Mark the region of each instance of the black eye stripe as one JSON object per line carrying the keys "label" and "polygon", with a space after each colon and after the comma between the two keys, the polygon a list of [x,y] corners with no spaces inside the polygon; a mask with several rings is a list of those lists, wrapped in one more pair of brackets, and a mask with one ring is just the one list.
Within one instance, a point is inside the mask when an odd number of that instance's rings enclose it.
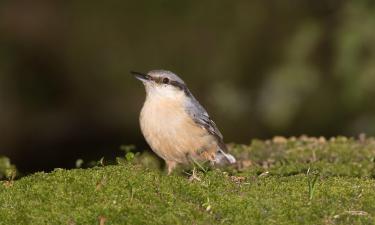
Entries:
{"label": "black eye stripe", "polygon": [[184,91],[187,96],[191,96],[191,94],[186,85],[176,81],[170,81],[170,83],[169,84],[183,91]]}
{"label": "black eye stripe", "polygon": [[167,84],[171,81],[167,78],[163,78],[162,81],[162,83]]}
{"label": "black eye stripe", "polygon": [[176,81],[170,81],[170,85],[174,86],[182,90],[185,88],[185,85],[182,84]]}

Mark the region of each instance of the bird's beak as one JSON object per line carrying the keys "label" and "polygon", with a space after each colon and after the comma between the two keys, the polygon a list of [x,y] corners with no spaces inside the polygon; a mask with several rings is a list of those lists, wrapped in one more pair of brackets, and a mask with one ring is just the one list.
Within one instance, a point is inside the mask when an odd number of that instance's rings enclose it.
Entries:
{"label": "bird's beak", "polygon": [[137,79],[143,82],[149,81],[149,76],[145,74],[139,72],[131,71],[129,72],[134,75],[136,79]]}

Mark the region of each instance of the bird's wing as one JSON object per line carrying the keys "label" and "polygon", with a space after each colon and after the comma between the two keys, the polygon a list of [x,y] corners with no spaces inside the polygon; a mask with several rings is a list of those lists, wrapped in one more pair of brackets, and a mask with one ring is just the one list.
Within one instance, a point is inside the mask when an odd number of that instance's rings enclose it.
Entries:
{"label": "bird's wing", "polygon": [[189,93],[191,98],[190,99],[186,106],[186,110],[187,112],[195,122],[212,135],[217,139],[219,146],[222,150],[226,150],[227,149],[225,144],[223,140],[223,136],[217,127],[215,123],[210,117],[207,112],[194,97],[191,93]]}

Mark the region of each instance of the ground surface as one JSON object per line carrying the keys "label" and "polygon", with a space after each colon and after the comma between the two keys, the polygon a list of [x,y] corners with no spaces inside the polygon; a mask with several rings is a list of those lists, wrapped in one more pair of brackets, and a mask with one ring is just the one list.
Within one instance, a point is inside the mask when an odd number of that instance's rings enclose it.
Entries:
{"label": "ground surface", "polygon": [[57,169],[51,173],[38,173],[13,181],[3,181],[0,185],[0,224],[159,224],[375,224],[375,141],[371,139],[356,140],[341,138],[329,140],[309,138],[289,139],[278,137],[270,141],[253,141],[250,146],[231,145],[231,151],[240,161],[237,165],[229,168],[199,170],[194,178],[189,180],[189,176],[181,171],[167,177],[164,172],[155,168],[155,161],[145,155],[121,161],[118,165],[100,166],[89,169],[79,169],[69,170]]}

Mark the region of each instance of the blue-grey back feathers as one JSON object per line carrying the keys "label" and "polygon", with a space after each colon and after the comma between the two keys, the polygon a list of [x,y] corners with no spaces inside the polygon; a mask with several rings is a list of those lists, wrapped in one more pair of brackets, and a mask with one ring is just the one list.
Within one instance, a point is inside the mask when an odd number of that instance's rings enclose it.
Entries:
{"label": "blue-grey back feathers", "polygon": [[215,162],[220,164],[226,162],[232,164],[236,162],[236,159],[231,155],[227,153],[224,153],[228,150],[224,142],[223,137],[223,136],[217,127],[215,123],[209,116],[207,112],[194,97],[195,96],[191,95],[190,101],[187,103],[186,108],[187,113],[192,117],[195,122],[216,138],[219,148],[217,151]]}

